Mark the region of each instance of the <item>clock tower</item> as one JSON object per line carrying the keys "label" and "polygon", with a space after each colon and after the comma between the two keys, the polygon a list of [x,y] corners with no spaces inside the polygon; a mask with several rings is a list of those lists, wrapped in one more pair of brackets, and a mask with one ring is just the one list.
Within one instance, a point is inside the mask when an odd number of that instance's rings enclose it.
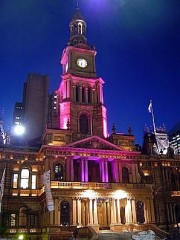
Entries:
{"label": "clock tower", "polygon": [[61,83],[57,92],[59,105],[59,125],[60,129],[71,129],[73,133],[73,140],[77,140],[89,136],[96,135],[107,138],[107,114],[103,99],[103,86],[104,82],[101,78],[97,77],[96,71],[95,60],[96,53],[95,49],[88,46],[86,36],[86,31],[87,25],[78,7],[76,9],[74,15],[69,25],[70,31],[70,36],[68,46],[64,50],[62,54],[61,61],[63,71]]}

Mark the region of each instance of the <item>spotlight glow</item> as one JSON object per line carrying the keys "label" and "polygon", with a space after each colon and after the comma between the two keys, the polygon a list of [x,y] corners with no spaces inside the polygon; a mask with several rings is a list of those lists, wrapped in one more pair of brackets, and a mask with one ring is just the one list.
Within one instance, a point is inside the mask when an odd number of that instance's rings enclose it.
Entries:
{"label": "spotlight glow", "polygon": [[18,135],[19,136],[24,134],[25,133],[25,129],[24,126],[20,125],[18,125],[14,127],[14,131],[15,135]]}

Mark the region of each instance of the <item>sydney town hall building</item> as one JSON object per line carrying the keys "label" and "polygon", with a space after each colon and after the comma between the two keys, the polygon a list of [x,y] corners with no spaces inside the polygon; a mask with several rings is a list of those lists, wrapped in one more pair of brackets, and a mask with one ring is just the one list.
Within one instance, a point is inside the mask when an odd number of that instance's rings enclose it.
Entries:
{"label": "sydney town hall building", "polygon": [[127,134],[119,134],[113,125],[112,133],[108,134],[107,123],[107,110],[104,104],[103,88],[104,80],[97,75],[95,62],[96,52],[95,48],[88,45],[86,37],[86,23],[78,8],[77,8],[69,25],[70,35],[67,47],[62,51],[61,64],[63,70],[59,87],[50,98],[55,100],[56,108],[53,108],[53,104],[49,103],[48,119],[43,130],[39,147],[6,145],[0,148],[0,179],[4,179],[4,189],[1,203],[0,228],[0,234],[9,238],[14,238],[23,233],[27,239],[68,239],[72,231],[78,229],[80,234],[90,237],[93,233],[103,229],[115,231],[130,231],[151,229],[162,236],[165,231],[169,231],[180,223],[180,158],[168,150],[166,154],[153,154],[153,136],[145,132],[143,149],[139,150],[134,143],[134,136],[130,128]]}

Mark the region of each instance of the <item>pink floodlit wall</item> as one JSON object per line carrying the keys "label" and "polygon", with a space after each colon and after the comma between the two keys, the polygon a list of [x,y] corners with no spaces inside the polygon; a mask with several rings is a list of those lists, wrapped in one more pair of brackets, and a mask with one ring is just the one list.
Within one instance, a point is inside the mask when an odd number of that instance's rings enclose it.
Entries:
{"label": "pink floodlit wall", "polygon": [[107,121],[107,110],[103,105],[102,110],[103,124],[103,134],[106,139],[108,136]]}
{"label": "pink floodlit wall", "polygon": [[68,102],[63,102],[65,103],[60,103],[60,128],[63,129],[67,129],[67,123],[69,119],[69,123],[71,119],[70,118],[70,103]]}
{"label": "pink floodlit wall", "polygon": [[100,92],[100,102],[103,103],[104,103],[103,95],[102,84],[100,84],[100,90],[99,88]]}

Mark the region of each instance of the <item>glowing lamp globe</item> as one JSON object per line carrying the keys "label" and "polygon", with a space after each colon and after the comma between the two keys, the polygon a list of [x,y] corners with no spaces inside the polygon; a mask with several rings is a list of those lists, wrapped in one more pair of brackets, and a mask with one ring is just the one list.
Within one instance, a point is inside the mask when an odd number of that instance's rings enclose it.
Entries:
{"label": "glowing lamp globe", "polygon": [[22,125],[18,125],[14,127],[14,133],[19,136],[24,134],[25,130],[25,129]]}

